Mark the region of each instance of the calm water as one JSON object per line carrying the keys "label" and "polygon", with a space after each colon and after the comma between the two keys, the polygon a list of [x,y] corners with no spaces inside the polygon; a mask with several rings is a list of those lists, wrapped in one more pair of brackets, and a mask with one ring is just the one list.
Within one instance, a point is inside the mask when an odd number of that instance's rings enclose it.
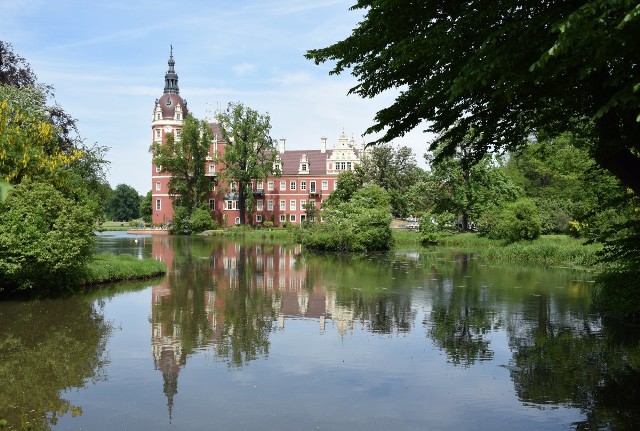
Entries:
{"label": "calm water", "polygon": [[120,233],[100,234],[99,249],[161,259],[172,268],[165,278],[118,286],[66,300],[0,303],[0,416],[15,427],[30,422],[37,429],[70,430],[498,430],[640,429],[640,334],[612,327],[589,312],[591,273],[484,262],[471,253],[405,250],[363,257],[302,254],[300,247],[269,243],[243,243],[207,238],[136,237]]}

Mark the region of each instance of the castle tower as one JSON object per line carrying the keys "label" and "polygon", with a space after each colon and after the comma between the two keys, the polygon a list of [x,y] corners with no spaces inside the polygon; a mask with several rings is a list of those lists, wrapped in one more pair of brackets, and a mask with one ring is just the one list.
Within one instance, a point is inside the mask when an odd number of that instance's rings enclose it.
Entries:
{"label": "castle tower", "polygon": [[[152,131],[152,142],[164,144],[168,135],[173,134],[175,140],[180,140],[183,122],[188,112],[187,107],[187,102],[179,95],[178,76],[174,69],[175,63],[171,48],[168,63],[168,69],[165,75],[165,83],[163,95],[155,101],[151,125]],[[156,166],[152,161],[152,170],[151,174],[152,184],[152,221],[154,225],[164,224],[173,218],[173,209],[168,187],[170,175],[163,171],[161,166]]]}

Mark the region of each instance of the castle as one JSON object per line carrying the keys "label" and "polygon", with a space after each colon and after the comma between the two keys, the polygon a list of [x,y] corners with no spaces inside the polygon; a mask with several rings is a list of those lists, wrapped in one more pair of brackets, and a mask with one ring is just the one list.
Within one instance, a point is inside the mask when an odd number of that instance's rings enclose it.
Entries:
{"label": "castle", "polygon": [[[327,148],[327,138],[321,138],[317,149],[286,150],[286,139],[279,139],[275,170],[280,171],[281,175],[251,181],[255,203],[251,213],[253,218],[245,220],[247,224],[258,225],[271,220],[277,227],[286,222],[297,224],[303,222],[307,216],[306,205],[311,202],[319,209],[321,204],[336,188],[338,175],[342,172],[354,170],[364,156],[366,150],[357,147],[353,139],[349,139],[342,133],[333,149]],[[218,174],[225,170],[224,164],[217,162],[228,144],[218,138],[222,136],[219,123],[210,123],[214,138],[210,145],[204,175],[211,179],[212,185],[208,198],[209,211],[219,226],[232,226],[240,223],[240,214],[235,184],[227,184],[219,180]],[[178,141],[181,137],[182,126],[188,111],[187,102],[180,95],[174,58],[171,51],[166,74],[163,95],[155,101],[151,126],[153,143],[165,143],[170,133]],[[174,212],[168,186],[171,176],[152,162],[152,221],[154,225],[164,225],[172,220]]]}

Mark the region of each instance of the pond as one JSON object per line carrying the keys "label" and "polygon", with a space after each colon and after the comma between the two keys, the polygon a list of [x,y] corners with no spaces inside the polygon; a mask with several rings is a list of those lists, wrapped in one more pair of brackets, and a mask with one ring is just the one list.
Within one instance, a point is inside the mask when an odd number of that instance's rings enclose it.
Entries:
{"label": "pond", "polygon": [[405,250],[362,256],[342,256],[304,253],[299,246],[268,241],[244,242],[212,238],[129,235],[113,232],[100,234],[98,249],[164,260],[170,269],[166,277],[102,288],[69,299],[0,303],[0,414],[14,430],[30,424],[37,430],[426,430],[495,430],[640,429],[640,338],[637,330],[616,327],[590,312],[591,272],[486,262],[473,252],[446,250]]}

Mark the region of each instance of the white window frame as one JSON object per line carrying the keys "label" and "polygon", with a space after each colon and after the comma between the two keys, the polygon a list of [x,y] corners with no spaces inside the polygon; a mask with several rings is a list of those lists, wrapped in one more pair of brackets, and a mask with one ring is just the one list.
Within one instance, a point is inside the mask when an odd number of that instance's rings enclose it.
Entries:
{"label": "white window frame", "polygon": [[268,189],[269,191],[273,191],[274,189],[274,182],[272,181],[268,181]]}
{"label": "white window frame", "polygon": [[296,211],[297,200],[290,200],[290,205],[289,207],[290,211]]}
{"label": "white window frame", "polygon": [[256,189],[259,190],[264,190],[264,182],[263,180],[259,180],[257,181],[256,182]]}
{"label": "white window frame", "polygon": [[329,182],[324,180],[323,180],[321,185],[321,189],[324,191],[328,190],[329,188]]}
{"label": "white window frame", "polygon": [[215,211],[215,199],[210,198],[209,201],[209,210],[211,211]]}
{"label": "white window frame", "polygon": [[256,200],[256,210],[259,211],[263,211],[264,207],[264,202],[261,198],[260,200]]}
{"label": "white window frame", "polygon": [[289,187],[291,191],[295,191],[297,188],[297,182],[295,181],[290,181],[290,183]]}
{"label": "white window frame", "polygon": [[280,211],[284,211],[286,208],[286,200],[280,200],[279,205]]}
{"label": "white window frame", "polygon": [[155,184],[155,190],[157,191],[161,191],[161,184],[158,180]]}
{"label": "white window frame", "polygon": [[306,181],[301,181],[300,186],[300,190],[305,190],[307,189],[307,185]]}
{"label": "white window frame", "polygon": [[267,201],[267,210],[269,211],[273,211],[274,207],[274,201],[271,199]]}
{"label": "white window frame", "polygon": [[160,198],[157,198],[155,202],[155,207],[156,211],[160,211],[162,208],[162,202]]}
{"label": "white window frame", "polygon": [[280,181],[280,185],[279,190],[281,191],[285,191],[286,189],[286,181]]}
{"label": "white window frame", "polygon": [[261,223],[262,221],[262,217],[264,217],[260,214],[257,214],[256,217],[256,221],[257,223]]}
{"label": "white window frame", "polygon": [[280,222],[286,222],[286,215],[284,214],[280,214]]}
{"label": "white window frame", "polygon": [[294,214],[290,214],[289,221],[293,223],[297,222],[296,221],[296,215]]}

